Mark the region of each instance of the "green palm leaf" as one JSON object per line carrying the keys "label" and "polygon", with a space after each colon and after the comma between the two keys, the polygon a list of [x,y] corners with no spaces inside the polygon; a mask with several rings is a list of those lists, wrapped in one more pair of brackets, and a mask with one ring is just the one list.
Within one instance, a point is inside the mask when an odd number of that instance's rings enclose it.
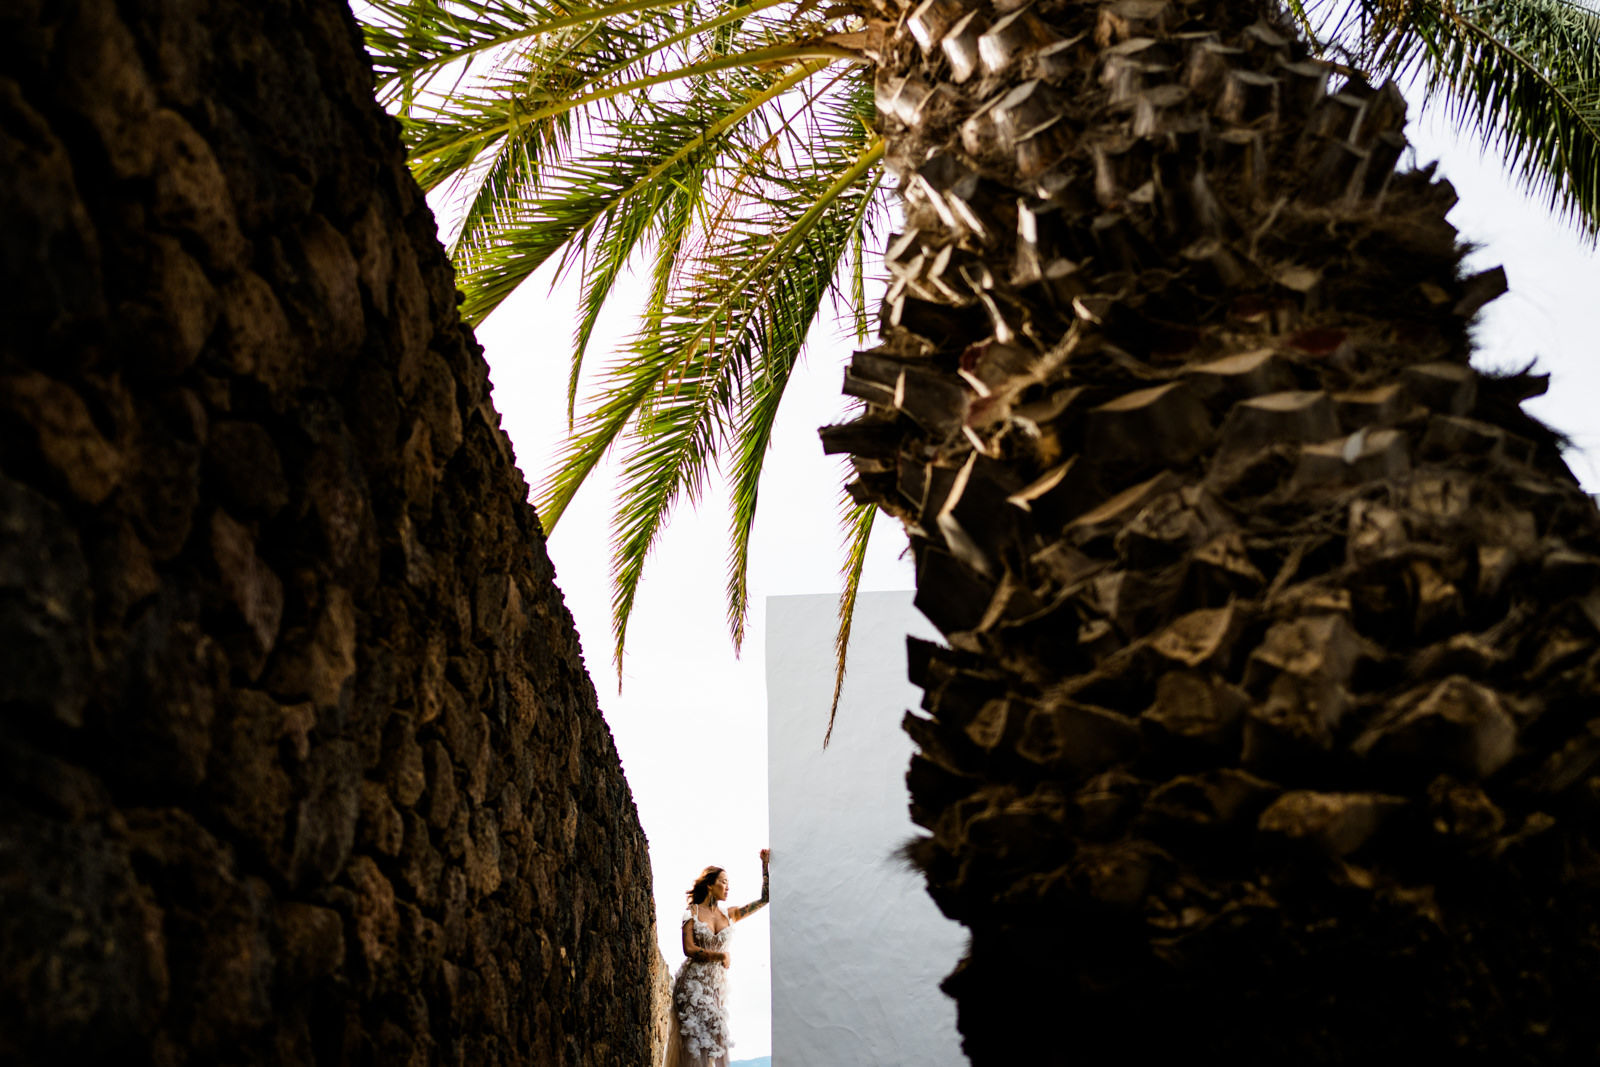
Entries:
{"label": "green palm leaf", "polygon": [[[599,21],[538,9],[542,22],[519,31],[499,23],[473,37],[454,26],[448,6],[426,5],[427,34],[389,32],[382,37],[384,85],[405,83],[413,165],[425,184],[465,186],[463,221],[453,248],[467,321],[481,321],[539,267],[555,259],[561,273],[581,264],[580,316],[568,371],[571,438],[539,502],[549,527],[611,447],[624,443],[623,505],[616,510],[614,623],[619,657],[644,560],[680,496],[697,499],[711,465],[728,456],[734,506],[728,594],[730,625],[739,643],[748,609],[748,550],[760,474],[777,408],[808,334],[847,264],[858,305],[864,292],[863,239],[882,152],[870,135],[871,82],[859,73],[816,78],[837,60],[858,58],[824,18],[762,18],[774,0],[720,8],[679,4],[668,18],[627,24],[635,5],[613,5]],[[651,295],[635,341],[605,372],[600,402],[575,420],[577,392],[592,332],[618,280],[651,251]],[[513,58],[444,98],[427,100],[412,87],[452,67]],[[810,124],[809,136],[779,144],[798,121]],[[404,5],[391,0],[388,20],[404,26]],[[631,54],[616,43],[632,28]],[[573,44],[579,27],[598,38]]]}
{"label": "green palm leaf", "polygon": [[[468,322],[480,322],[546,262],[581,278],[580,312],[568,367],[569,438],[538,499],[549,529],[611,448],[623,445],[623,480],[614,519],[613,629],[619,658],[645,560],[678,500],[696,500],[713,471],[731,480],[728,616],[736,646],[745,631],[750,536],[771,428],[810,331],[833,300],[843,304],[859,338],[868,332],[866,257],[882,171],[872,134],[871,75],[850,36],[860,25],[812,0],[634,0],[596,4],[533,0],[374,0],[361,11],[383,101],[400,117],[415,175],[425,189],[445,189],[459,208],[452,251]],[[1369,74],[1413,73],[1427,92],[1511,159],[1524,183],[1594,230],[1600,217],[1600,59],[1595,13],[1568,0],[1283,0],[1291,13]],[[594,329],[621,279],[638,268],[646,272],[649,290],[632,341],[606,364],[592,405],[579,418],[578,397]],[[835,707],[871,514],[849,506]]]}
{"label": "green palm leaf", "polygon": [[877,507],[858,504],[846,493],[841,508],[846,535],[845,539],[846,559],[840,571],[843,585],[838,612],[838,628],[835,640],[836,671],[827,727],[823,738],[823,748],[827,747],[831,739],[846,672],[848,647],[853,623],[854,612]]}
{"label": "green palm leaf", "polygon": [[[592,467],[627,422],[635,423],[628,443],[614,543],[614,630],[619,660],[625,645],[626,625],[649,552],[680,493],[697,500],[711,455],[724,444],[732,452],[734,517],[728,588],[730,626],[738,643],[747,611],[748,546],[756,508],[758,481],[776,411],[811,326],[828,295],[874,189],[860,178],[878,164],[883,147],[874,140],[817,196],[809,175],[763,174],[760,210],[731,225],[725,238],[704,251],[684,292],[638,337],[603,394],[613,398],[585,420],[552,484],[547,506],[558,512],[580,484],[570,472]],[[615,402],[625,396],[631,411]]]}
{"label": "green palm leaf", "polygon": [[689,180],[692,169],[725,166],[716,150],[727,147],[726,135],[823,68],[823,63],[813,60],[762,80],[766,83],[751,93],[697,94],[695,104],[678,110],[653,107],[636,116],[617,117],[609,130],[588,140],[597,147],[587,156],[551,164],[541,178],[552,194],[503,204],[499,216],[501,224],[489,239],[460,250],[457,257],[458,279],[467,295],[462,314],[472,323],[480,322],[553,254],[583,246],[607,212],[615,211],[637,197],[658,207],[672,189]]}

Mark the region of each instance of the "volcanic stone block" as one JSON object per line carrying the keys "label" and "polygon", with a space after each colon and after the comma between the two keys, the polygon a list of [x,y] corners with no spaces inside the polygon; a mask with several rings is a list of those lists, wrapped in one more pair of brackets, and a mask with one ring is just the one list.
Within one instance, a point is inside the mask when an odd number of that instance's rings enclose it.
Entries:
{"label": "volcanic stone block", "polygon": [[157,147],[154,218],[162,227],[189,235],[203,251],[207,268],[230,270],[245,256],[248,246],[240,232],[230,190],[211,147],[179,113],[162,107],[151,115],[151,133]]}
{"label": "volcanic stone block", "polygon": [[1144,814],[1155,821],[1172,820],[1191,826],[1214,828],[1226,828],[1247,822],[1253,827],[1265,807],[1281,793],[1281,787],[1233,767],[1174,778],[1153,790],[1144,806]]}
{"label": "volcanic stone block", "polygon": [[1152,639],[1151,647],[1162,656],[1194,669],[1208,663],[1225,668],[1234,644],[1247,621],[1244,613],[1231,602],[1221,608],[1195,611],[1179,617]]}
{"label": "volcanic stone block", "polygon": [[203,466],[207,488],[220,494],[229,509],[239,516],[249,518],[271,518],[288,503],[289,492],[280,456],[270,436],[259,424],[235,420],[222,420],[211,424]]}
{"label": "volcanic stone block", "polygon": [[248,530],[220,508],[212,514],[210,525],[211,554],[223,589],[233,610],[244,625],[243,633],[224,635],[221,640],[233,664],[252,680],[258,678],[276,642],[283,611],[283,586],[281,580],[258,555]]}
{"label": "volcanic stone block", "polygon": [[283,845],[283,829],[295,801],[295,788],[281,759],[279,742],[287,733],[286,711],[266,694],[249,690],[236,690],[229,694],[220,715],[209,786],[222,818],[249,841],[266,861],[286,876],[288,872],[288,857]]}
{"label": "volcanic stone block", "polygon": [[321,744],[311,752],[305,770],[304,793],[296,808],[290,839],[289,875],[292,885],[312,887],[327,883],[342,869],[352,850],[359,811],[359,764],[348,741],[331,741]]}
{"label": "volcanic stone block", "polygon": [[71,44],[57,59],[58,94],[61,106],[86,125],[94,139],[98,164],[107,166],[113,176],[120,179],[147,177],[154,165],[156,144],[149,127],[157,99],[130,28],[118,18],[113,3],[94,1],[74,10],[59,31]]}
{"label": "volcanic stone block", "polygon": [[84,319],[92,320],[104,314],[105,306],[99,247],[95,229],[77,192],[71,157],[46,120],[24,100],[19,84],[8,78],[0,81],[0,213],[9,221],[8,276],[14,278],[16,287],[9,295],[10,324],[20,337],[50,336]]}
{"label": "volcanic stone block", "polygon": [[0,476],[0,609],[0,642],[7,650],[8,669],[0,673],[0,702],[73,726],[81,725],[90,667],[89,620],[89,574],[76,534],[65,516],[53,503],[24,486]]}
{"label": "volcanic stone block", "polygon": [[345,948],[342,923],[338,913],[326,907],[290,901],[279,906],[277,920],[279,935],[276,949],[286,980],[298,983],[309,983],[321,978],[337,975],[345,964]]}
{"label": "volcanic stone block", "polygon": [[1214,747],[1237,746],[1237,723],[1250,703],[1248,695],[1210,675],[1198,671],[1166,670],[1157,679],[1155,700],[1140,718],[1175,738]]}
{"label": "volcanic stone block", "polygon": [[234,275],[219,289],[220,321],[220,342],[234,372],[255,377],[274,392],[280,393],[295,386],[302,371],[299,365],[300,337],[292,330],[277,294],[261,275],[245,270]]}
{"label": "volcanic stone block", "polygon": [[400,921],[393,890],[374,861],[369,857],[357,855],[349,863],[346,876],[355,892],[347,899],[353,936],[351,956],[356,966],[356,979],[374,988],[387,977],[397,961]]}
{"label": "volcanic stone block", "polygon": [[1298,790],[1284,793],[1261,814],[1258,825],[1262,832],[1309,844],[1332,856],[1342,857],[1357,851],[1375,835],[1387,819],[1406,805],[1403,798],[1367,793],[1327,793]]}
{"label": "volcanic stone block", "polygon": [[82,399],[68,386],[36,372],[4,378],[0,383],[0,391],[9,414],[29,429],[39,455],[74,498],[92,506],[100,503],[120,484],[125,457],[97,430]]}
{"label": "volcanic stone block", "polygon": [[358,832],[358,843],[380,854],[392,857],[398,855],[403,842],[404,830],[403,820],[381,785],[371,781],[366,781],[361,784]]}
{"label": "volcanic stone block", "polygon": [[1424,691],[1410,706],[1403,705],[1370,726],[1352,745],[1355,752],[1385,764],[1407,766],[1442,756],[1458,776],[1470,782],[1489,777],[1513,758],[1518,728],[1494,690],[1463,677],[1452,676]]}

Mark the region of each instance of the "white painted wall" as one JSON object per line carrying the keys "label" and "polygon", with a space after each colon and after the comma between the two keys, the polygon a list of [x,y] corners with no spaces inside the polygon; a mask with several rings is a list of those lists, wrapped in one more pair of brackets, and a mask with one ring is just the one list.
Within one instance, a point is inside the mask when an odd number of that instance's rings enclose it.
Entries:
{"label": "white painted wall", "polygon": [[770,841],[773,852],[771,924],[773,1067],[963,1067],[953,1003],[936,988],[964,951],[965,931],[941,915],[925,892],[922,877],[892,856],[919,829],[910,822],[904,775],[914,746],[898,725],[906,710],[917,706],[921,693],[907,680],[905,635],[935,638],[936,632],[912,605],[912,592],[861,593],[856,611],[846,680],[830,747],[822,749],[834,673],[835,595],[769,597],[766,602]]}

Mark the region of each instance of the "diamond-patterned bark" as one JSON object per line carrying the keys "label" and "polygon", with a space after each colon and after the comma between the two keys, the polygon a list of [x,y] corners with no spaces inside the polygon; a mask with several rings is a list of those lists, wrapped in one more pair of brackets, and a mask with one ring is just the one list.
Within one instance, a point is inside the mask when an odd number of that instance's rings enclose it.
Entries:
{"label": "diamond-patterned bark", "polygon": [[881,344],[853,358],[844,390],[866,404],[858,421],[822,432],[828,450],[852,454],[856,494],[902,519],[917,557],[918,603],[948,644],[911,643],[911,676],[927,695],[905,725],[920,746],[909,773],[914,817],[931,835],[912,849],[941,908],[972,929],[972,950],[949,981],[974,1064],[1231,1054],[1248,1062],[1388,1062],[1409,1054],[1502,1063],[1592,1062],[1599,1045],[1600,946],[1591,896],[1600,872],[1590,833],[1600,801],[1599,517],[1560,459],[1555,437],[1519,410],[1542,378],[1481,375],[1468,366],[1470,317],[1506,287],[1500,271],[1463,278],[1448,184],[1401,164],[1404,99],[1317,60],[1253,4],[1167,0],[883,3],[870,13],[880,126],[904,200],[904,230],[889,243]]}

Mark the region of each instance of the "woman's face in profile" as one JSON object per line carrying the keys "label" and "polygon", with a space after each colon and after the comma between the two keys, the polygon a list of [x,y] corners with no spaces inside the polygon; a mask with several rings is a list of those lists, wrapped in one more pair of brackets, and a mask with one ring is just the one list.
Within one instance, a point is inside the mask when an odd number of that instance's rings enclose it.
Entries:
{"label": "woman's face in profile", "polygon": [[725,870],[718,877],[711,887],[712,895],[714,899],[719,901],[727,898],[729,890],[729,881]]}

